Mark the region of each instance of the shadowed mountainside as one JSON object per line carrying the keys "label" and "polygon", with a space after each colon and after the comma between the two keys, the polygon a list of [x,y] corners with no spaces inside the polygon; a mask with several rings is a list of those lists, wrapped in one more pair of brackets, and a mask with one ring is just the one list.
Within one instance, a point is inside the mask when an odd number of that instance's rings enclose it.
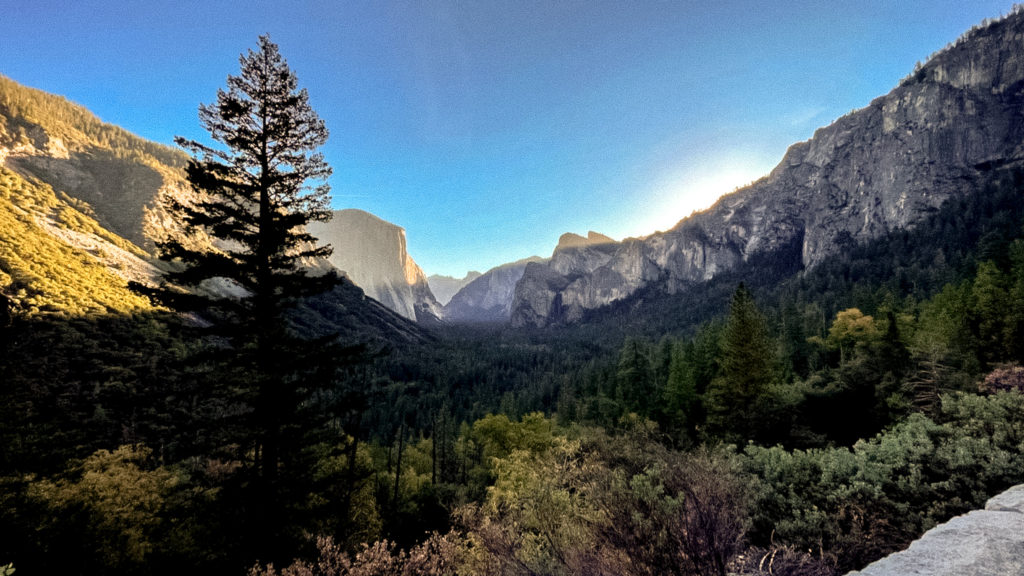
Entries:
{"label": "shadowed mountainside", "polygon": [[671,230],[602,247],[600,256],[590,247],[565,247],[550,263],[530,265],[516,288],[511,317],[513,326],[534,326],[579,321],[587,310],[603,307],[656,283],[668,293],[680,292],[738,266],[757,254],[778,251],[799,240],[799,266],[812,268],[854,244],[867,241],[915,224],[953,196],[976,193],[987,169],[1024,160],[1024,14],[1018,13],[971,32],[916,71],[890,93],[818,130],[811,140],[793,145],[778,166],[767,176],[748,187],[721,198],[712,208],[685,219]]}

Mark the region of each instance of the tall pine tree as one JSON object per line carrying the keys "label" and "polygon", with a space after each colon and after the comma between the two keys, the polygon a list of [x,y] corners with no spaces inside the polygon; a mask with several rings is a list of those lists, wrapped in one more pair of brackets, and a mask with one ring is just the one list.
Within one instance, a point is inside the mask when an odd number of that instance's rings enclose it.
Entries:
{"label": "tall pine tree", "polygon": [[775,344],[770,335],[765,318],[758,308],[749,290],[741,283],[735,292],[731,303],[730,314],[720,342],[719,376],[712,381],[707,397],[708,423],[711,430],[732,441],[741,442],[750,439],[755,439],[765,424],[763,412],[769,387],[778,376],[778,365]]}
{"label": "tall pine tree", "polygon": [[234,403],[227,411],[242,415],[233,443],[247,473],[249,529],[258,536],[251,544],[273,557],[278,536],[287,524],[288,474],[302,474],[290,469],[299,451],[295,430],[304,425],[297,412],[310,398],[312,370],[324,370],[309,357],[327,343],[305,341],[289,327],[288,313],[303,298],[325,292],[340,282],[337,274],[315,275],[308,272],[308,262],[331,255],[330,247],[318,247],[304,227],[311,221],[327,221],[330,168],[319,151],[329,134],[274,43],[262,35],[258,50],[240,56],[241,74],[227,77],[227,90],[218,90],[216,103],[199,106],[199,120],[218,147],[180,138],[175,142],[193,154],[186,173],[194,193],[192,200],[168,198],[167,207],[185,232],[158,245],[161,258],[171,263],[161,286],[150,293],[174,309],[195,313],[218,345],[213,357],[218,365],[216,384]]}

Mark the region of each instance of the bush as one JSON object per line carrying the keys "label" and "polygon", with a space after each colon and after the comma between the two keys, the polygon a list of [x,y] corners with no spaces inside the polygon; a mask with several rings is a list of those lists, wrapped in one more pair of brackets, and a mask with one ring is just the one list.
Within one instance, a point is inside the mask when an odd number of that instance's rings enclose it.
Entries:
{"label": "bush", "polygon": [[1024,367],[1015,364],[1001,367],[995,369],[985,376],[984,380],[979,386],[980,392],[991,394],[1004,391],[1012,391],[1024,393]]}

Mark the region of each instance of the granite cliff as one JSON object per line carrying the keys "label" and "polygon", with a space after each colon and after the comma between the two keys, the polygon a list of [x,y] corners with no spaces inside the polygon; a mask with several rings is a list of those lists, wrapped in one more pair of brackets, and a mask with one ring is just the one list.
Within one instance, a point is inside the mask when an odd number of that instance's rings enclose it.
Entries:
{"label": "granite cliff", "polygon": [[334,249],[329,261],[344,273],[369,296],[406,318],[419,321],[432,321],[441,317],[442,312],[428,285],[425,274],[407,253],[405,229],[360,210],[348,209],[333,212],[333,218],[327,223],[314,222],[309,225],[309,232],[323,243],[331,244]]}
{"label": "granite cliff", "polygon": [[896,229],[910,227],[952,197],[976,193],[987,169],[1024,161],[1024,14],[1019,12],[970,32],[931,58],[890,93],[816,131],[811,140],[793,145],[773,172],[748,187],[723,197],[709,209],[685,219],[668,231],[603,246],[561,246],[549,262],[530,264],[516,288],[510,314],[514,326],[540,326],[578,320],[586,310],[601,307],[650,286],[675,294],[732,268],[758,254],[775,252],[797,244],[801,267],[812,267],[850,245],[880,237]]}
{"label": "granite cliff", "polygon": [[457,323],[503,323],[508,321],[515,287],[529,264],[544,261],[540,258],[536,256],[498,266],[478,276],[461,288],[444,307],[443,311],[445,320]]}

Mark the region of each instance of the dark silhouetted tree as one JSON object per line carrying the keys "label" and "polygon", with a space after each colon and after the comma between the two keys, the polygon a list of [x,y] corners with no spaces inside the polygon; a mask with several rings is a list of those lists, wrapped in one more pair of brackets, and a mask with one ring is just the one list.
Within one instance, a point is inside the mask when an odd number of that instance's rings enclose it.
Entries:
{"label": "dark silhouetted tree", "polygon": [[261,36],[258,50],[240,56],[240,75],[227,77],[227,90],[219,89],[215,103],[198,107],[200,122],[220,148],[178,137],[175,142],[193,154],[186,171],[195,196],[191,199],[169,198],[166,205],[185,233],[159,244],[161,258],[171,263],[162,286],[149,292],[176,310],[197,313],[220,347],[214,356],[220,368],[216,378],[220,387],[227,390],[242,417],[237,443],[239,457],[248,469],[255,523],[247,526],[257,537],[260,554],[274,555],[275,536],[286,522],[282,480],[298,453],[295,429],[304,425],[297,413],[310,394],[314,368],[322,378],[327,341],[305,341],[289,326],[288,313],[303,298],[326,292],[340,282],[336,274],[312,275],[307,263],[331,255],[330,247],[318,247],[304,227],[311,221],[327,221],[330,168],[318,150],[329,136],[324,124],[309,104],[307,91],[298,88],[296,77],[268,37]]}
{"label": "dark silhouetted tree", "polygon": [[692,341],[684,344],[680,343],[675,345],[671,351],[669,371],[665,388],[662,399],[668,427],[680,431],[680,436],[684,437],[692,431],[695,425],[694,418],[695,408],[698,397],[697,382],[697,370],[694,359],[696,355],[696,346]]}
{"label": "dark silhouetted tree", "polygon": [[1011,285],[1006,276],[992,260],[980,263],[972,289],[974,320],[976,328],[981,357],[987,362],[995,362],[1005,356],[1006,340],[1009,330],[1008,322],[1012,318],[1013,304],[1009,299]]}

